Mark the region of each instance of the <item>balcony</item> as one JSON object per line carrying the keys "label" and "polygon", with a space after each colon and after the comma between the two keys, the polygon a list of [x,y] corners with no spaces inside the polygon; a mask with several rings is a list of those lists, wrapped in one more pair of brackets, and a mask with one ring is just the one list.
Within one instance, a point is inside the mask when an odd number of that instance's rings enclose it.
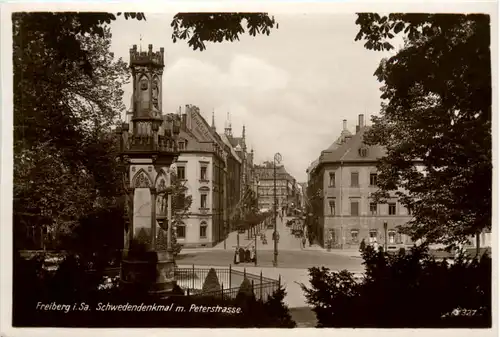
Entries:
{"label": "balcony", "polygon": [[178,151],[175,140],[171,137],[156,135],[156,140],[154,135],[132,135],[125,137],[123,144],[123,151],[140,152],[161,152],[166,153],[177,154]]}

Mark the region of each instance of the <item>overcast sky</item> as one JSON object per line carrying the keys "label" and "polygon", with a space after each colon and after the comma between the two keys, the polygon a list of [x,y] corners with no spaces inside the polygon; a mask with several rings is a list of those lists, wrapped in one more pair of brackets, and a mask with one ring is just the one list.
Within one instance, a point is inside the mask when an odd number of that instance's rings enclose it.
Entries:
{"label": "overcast sky", "polygon": [[[279,24],[279,30],[273,30],[269,36],[243,36],[239,42],[226,42],[218,44],[208,44],[204,52],[190,50],[186,41],[172,42],[170,25],[173,15],[161,14],[147,14],[147,21],[126,21],[122,19],[112,23],[112,49],[116,57],[121,57],[129,63],[129,49],[134,44],[140,45],[141,34],[143,50],[147,50],[148,44],[152,44],[155,51],[164,46],[166,54],[166,66],[163,78],[163,113],[174,112],[178,106],[193,104],[198,106],[209,123],[214,108],[217,130],[222,133],[229,111],[231,116],[233,134],[240,136],[243,123],[246,127],[247,144],[255,150],[256,163],[271,159],[275,152],[281,152],[286,169],[299,181],[306,181],[306,169],[313,160],[339,136],[342,128],[342,120],[347,118],[349,130],[354,131],[358,114],[365,114],[367,124],[370,116],[380,111],[380,86],[373,74],[381,59],[390,54],[365,50],[361,41],[355,42],[354,38],[358,30],[355,24],[356,14],[288,14],[272,13]],[[125,88],[124,101],[128,108],[130,104],[131,84]]]}

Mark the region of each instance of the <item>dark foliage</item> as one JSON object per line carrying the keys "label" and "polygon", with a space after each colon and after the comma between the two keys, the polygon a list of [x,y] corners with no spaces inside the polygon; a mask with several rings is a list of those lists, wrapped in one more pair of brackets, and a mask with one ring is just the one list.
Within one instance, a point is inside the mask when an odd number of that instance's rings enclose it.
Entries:
{"label": "dark foliage", "polygon": [[309,268],[311,288],[302,286],[309,304],[313,306],[318,320],[318,327],[363,327],[394,328],[485,327],[491,327],[491,258],[484,254],[480,260],[461,257],[455,260],[451,265],[446,261],[438,262],[431,257],[425,247],[415,247],[409,252],[402,251],[394,255],[383,254],[383,250],[376,252],[369,245],[363,252],[366,274],[363,282],[356,282],[354,275],[346,271],[333,272],[326,268]]}
{"label": "dark foliage", "polygon": [[252,283],[249,281],[247,277],[245,277],[242,282],[239,289],[236,297],[236,301],[244,305],[250,302],[256,301],[255,300],[255,295],[253,289]]}
{"label": "dark foliage", "polygon": [[[265,303],[266,308],[266,312],[271,312],[274,314],[272,316],[268,316],[269,322],[265,325],[267,326],[285,328],[292,328],[296,327],[296,323],[293,321],[288,308],[284,303],[284,299],[286,295],[286,290],[281,286],[277,291],[272,294]],[[262,317],[265,319],[265,316]]]}
{"label": "dark foliage", "polygon": [[221,290],[221,288],[216,272],[214,268],[210,268],[210,269],[206,277],[202,288],[202,292],[216,292]]}
{"label": "dark foliage", "polygon": [[447,244],[466,241],[468,237],[491,228],[492,206],[492,154],[491,119],[492,99],[490,33],[490,16],[481,14],[420,14],[412,13],[383,16],[376,14],[359,14],[356,23],[361,27],[355,40],[366,40],[365,48],[375,50],[388,50],[394,48],[389,41],[398,34],[404,37],[404,46],[392,57],[383,60],[374,74],[383,85],[381,98],[387,102],[382,105],[381,117],[374,117],[373,126],[365,136],[365,142],[370,145],[379,145],[387,148],[387,154],[378,165],[380,191],[374,195],[378,200],[383,201],[394,192],[402,204],[412,210],[413,219],[401,229],[406,234],[411,235],[414,240],[424,238],[429,242],[439,242]]}
{"label": "dark foliage", "polygon": [[[271,296],[267,302],[252,300],[247,296],[244,305],[237,300],[223,299],[219,297],[194,297],[182,296],[183,292],[177,285],[170,297],[162,299],[150,296],[143,291],[136,289],[132,292],[127,292],[117,287],[99,290],[97,286],[103,275],[97,272],[92,274],[85,273],[80,262],[74,257],[68,257],[55,274],[43,270],[43,259],[37,256],[29,261],[17,256],[15,262],[17,266],[14,276],[13,311],[13,326],[29,327],[173,327],[194,328],[198,327],[211,328],[238,327],[294,327],[295,323],[290,316],[287,307],[283,304],[284,290],[281,289]],[[96,310],[109,303],[111,305],[174,305],[173,311],[136,311]],[[193,306],[228,307],[241,308],[241,313],[203,312],[192,311]],[[38,302],[49,304],[53,302],[70,305],[71,309],[66,313],[62,311],[47,311],[35,309]],[[179,307],[184,307],[184,312],[174,311]]]}
{"label": "dark foliage", "polygon": [[269,35],[271,30],[274,26],[278,27],[273,17],[269,17],[268,13],[179,13],[174,16],[171,25],[174,31],[172,37],[174,43],[178,40],[188,40],[188,45],[194,49],[202,51],[206,49],[205,42],[219,43],[225,41],[232,42],[239,39],[239,36],[246,32],[242,24],[246,22],[248,31],[251,36],[255,36],[258,34],[264,34]]}

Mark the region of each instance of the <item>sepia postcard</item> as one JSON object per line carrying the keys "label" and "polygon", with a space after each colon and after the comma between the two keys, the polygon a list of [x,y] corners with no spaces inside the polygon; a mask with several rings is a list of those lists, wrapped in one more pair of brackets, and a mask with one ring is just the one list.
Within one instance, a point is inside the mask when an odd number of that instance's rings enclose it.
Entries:
{"label": "sepia postcard", "polygon": [[116,4],[40,3],[2,5],[2,299],[1,336],[114,334],[123,335],[205,334],[207,327],[223,334],[320,333],[322,327],[330,333],[378,335],[435,334],[493,336],[498,334],[497,171],[493,169],[498,147],[498,100],[497,89],[498,25],[497,2],[385,3],[188,2],[182,3],[141,2]]}

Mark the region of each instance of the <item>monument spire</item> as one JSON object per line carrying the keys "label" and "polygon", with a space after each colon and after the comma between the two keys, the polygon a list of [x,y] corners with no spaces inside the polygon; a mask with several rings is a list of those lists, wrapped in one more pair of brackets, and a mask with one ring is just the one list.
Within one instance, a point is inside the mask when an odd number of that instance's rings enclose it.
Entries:
{"label": "monument spire", "polygon": [[226,136],[231,137],[232,137],[232,129],[230,117],[230,112],[227,112],[227,118],[225,128],[225,132]]}

